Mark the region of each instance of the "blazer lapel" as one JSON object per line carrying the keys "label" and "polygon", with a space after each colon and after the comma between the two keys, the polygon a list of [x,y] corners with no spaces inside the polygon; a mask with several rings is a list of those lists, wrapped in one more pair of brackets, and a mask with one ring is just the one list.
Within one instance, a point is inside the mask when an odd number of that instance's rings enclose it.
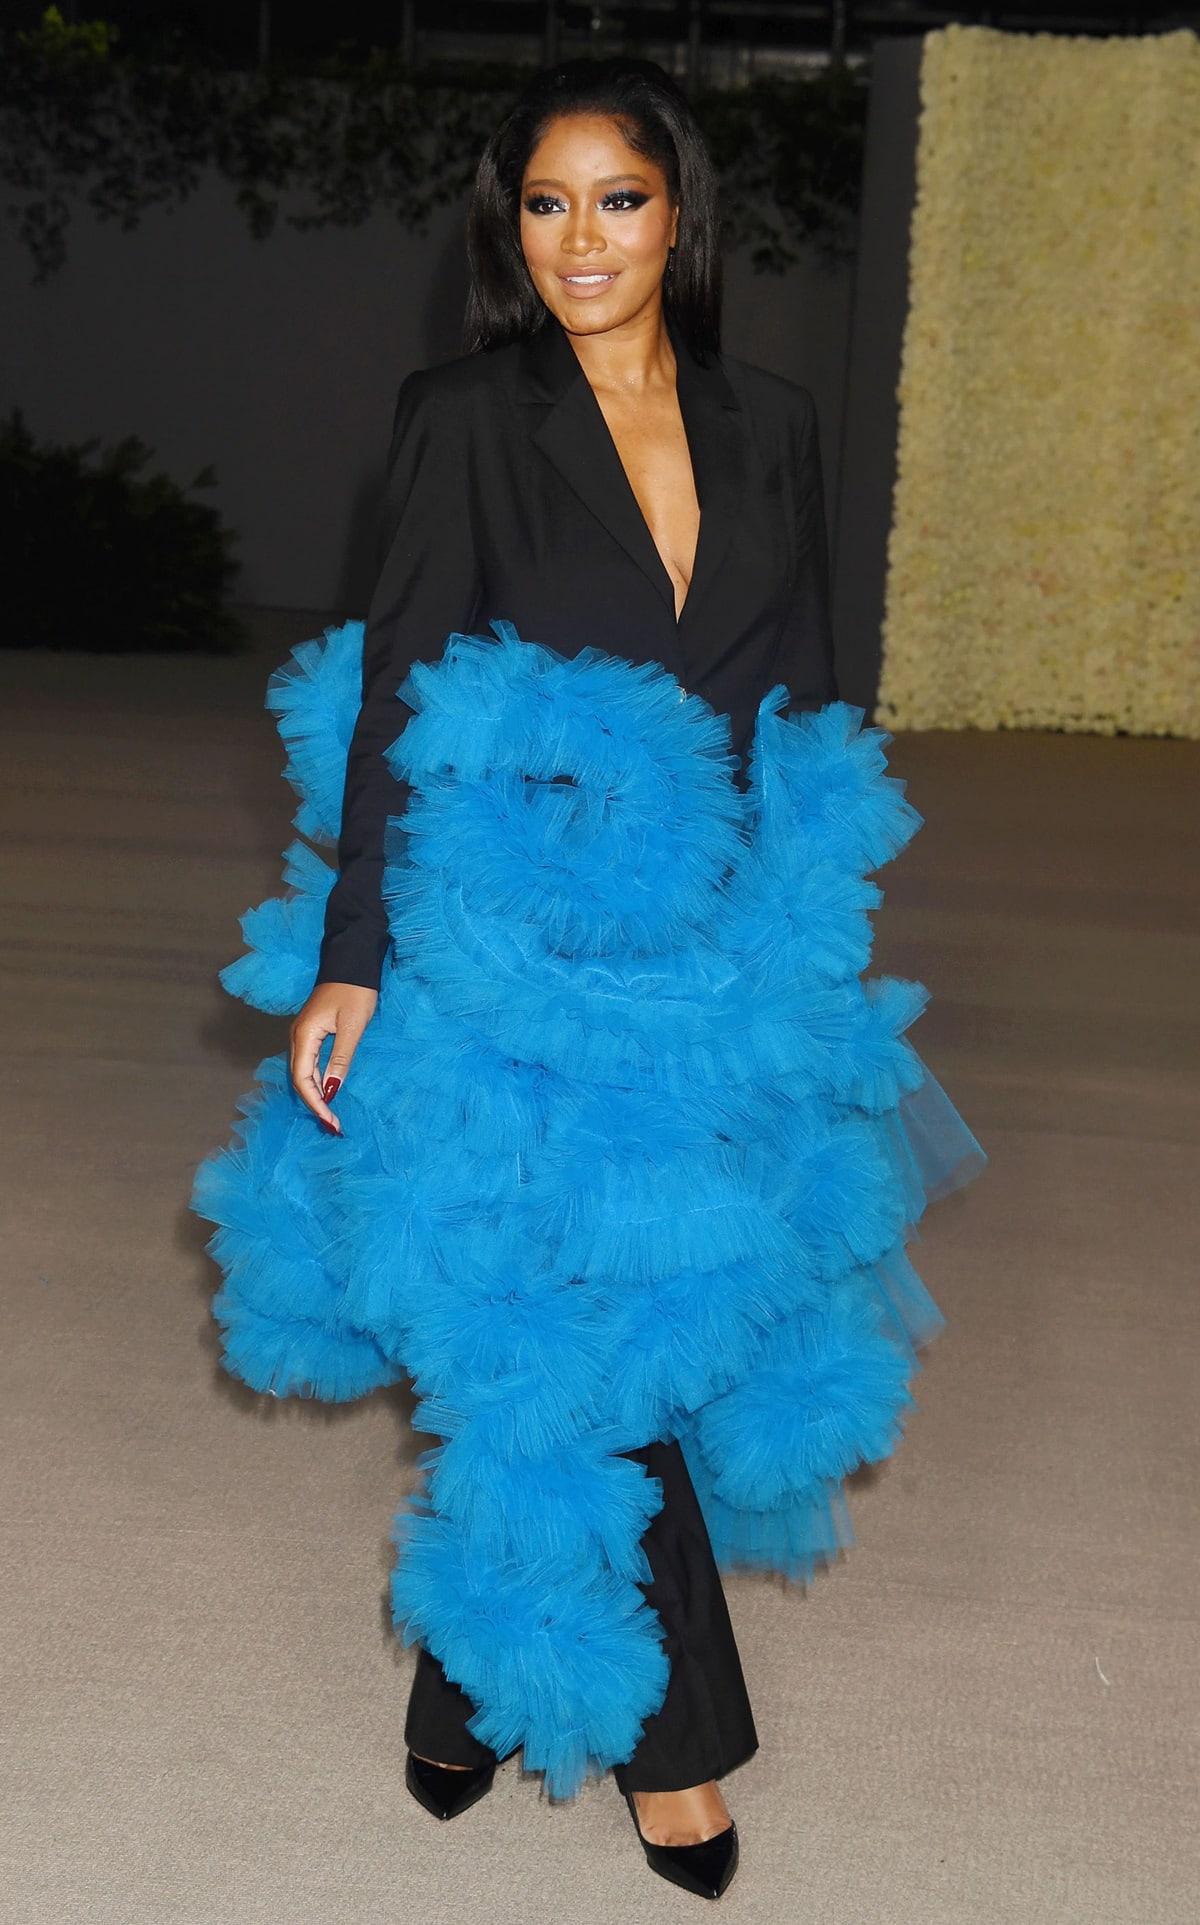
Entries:
{"label": "blazer lapel", "polygon": [[[601,411],[567,338],[558,324],[549,323],[523,344],[519,391],[520,401],[543,414],[531,437],[565,481],[649,578],[674,619],[674,590],[626,476]],[[702,600],[728,549],[746,482],[744,427],[740,405],[719,363],[705,368],[692,360],[673,326],[670,331],[677,359],[677,387],[701,514],[693,575],[679,623],[681,628],[700,613]]]}
{"label": "blazer lapel", "polygon": [[702,616],[705,596],[726,554],[745,492],[747,473],[743,415],[737,398],[719,363],[704,368],[693,360],[672,328],[677,362],[677,391],[689,445],[701,514],[697,549],[689,589],[680,618],[680,629]]}
{"label": "blazer lapel", "polygon": [[531,437],[572,490],[640,567],[674,614],[674,591],[626,476],[601,411],[566,336],[557,324],[548,324],[522,346],[520,399],[531,407],[540,407],[543,416]]}

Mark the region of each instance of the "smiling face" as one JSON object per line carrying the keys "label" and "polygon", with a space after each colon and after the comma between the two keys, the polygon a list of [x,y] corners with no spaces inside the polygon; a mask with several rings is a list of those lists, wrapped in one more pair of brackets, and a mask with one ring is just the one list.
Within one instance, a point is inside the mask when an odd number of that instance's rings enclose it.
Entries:
{"label": "smiling face", "polygon": [[674,245],[678,217],[662,167],[631,147],[619,123],[605,115],[564,116],[551,122],[530,156],[521,187],[520,242],[534,286],[550,312],[570,334],[595,335],[659,317],[669,249]]}

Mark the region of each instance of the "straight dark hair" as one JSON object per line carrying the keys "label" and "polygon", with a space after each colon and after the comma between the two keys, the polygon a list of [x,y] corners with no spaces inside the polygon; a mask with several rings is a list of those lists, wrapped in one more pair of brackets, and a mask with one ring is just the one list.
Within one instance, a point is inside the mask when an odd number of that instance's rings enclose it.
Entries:
{"label": "straight dark hair", "polygon": [[537,73],[493,135],[479,163],[468,214],[467,231],[470,283],[464,327],[464,346],[467,353],[498,347],[530,337],[547,321],[547,311],[530,278],[520,243],[520,190],[529,158],[552,121],[573,114],[600,114],[617,120],[630,146],[662,168],[672,203],[679,211],[677,238],[663,283],[664,306],[692,356],[703,364],[720,351],[721,279],[717,179],[704,139],[682,89],[655,62],[616,57],[602,60],[577,59]]}

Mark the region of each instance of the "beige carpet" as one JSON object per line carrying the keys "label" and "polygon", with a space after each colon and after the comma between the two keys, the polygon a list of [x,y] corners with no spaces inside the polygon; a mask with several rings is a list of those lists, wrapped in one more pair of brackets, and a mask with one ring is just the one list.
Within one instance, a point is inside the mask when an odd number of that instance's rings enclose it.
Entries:
{"label": "beige carpet", "polygon": [[[225,1133],[235,1098],[282,1031],[222,1001],[213,974],[237,949],[236,912],[272,890],[289,814],[276,745],[259,705],[266,668],[313,625],[294,615],[261,619],[259,657],[238,663],[2,658],[5,1158],[0,1919],[208,1925],[613,1925],[698,1918],[702,1907],[647,1872],[611,1780],[554,1809],[512,1763],[477,1810],[440,1829],[403,1792],[401,1728],[408,1669],[385,1624],[388,1520],[411,1475],[403,1396],[382,1394],[344,1412],[262,1404],[219,1374],[205,1307],[212,1280],[185,1203],[194,1164]],[[880,937],[884,965],[922,976],[936,996],[918,1040],[992,1153],[986,1178],[932,1215],[918,1262],[949,1316],[903,1453],[854,1495],[860,1545],[807,1596],[748,1579],[729,1586],[763,1749],[726,1787],[744,1836],[743,1871],[717,1913],[733,1925],[1193,1925],[1200,1913],[1197,1848],[1197,988],[1200,956],[1194,913],[1200,744],[963,735],[906,738],[896,756],[930,825],[894,874]]]}

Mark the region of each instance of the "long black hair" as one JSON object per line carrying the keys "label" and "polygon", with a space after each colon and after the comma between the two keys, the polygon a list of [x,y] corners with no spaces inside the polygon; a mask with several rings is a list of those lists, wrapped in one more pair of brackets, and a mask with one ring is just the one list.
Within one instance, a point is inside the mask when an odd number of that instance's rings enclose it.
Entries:
{"label": "long black hair", "polygon": [[529,337],[544,324],[548,313],[530,278],[520,243],[520,189],[529,158],[551,121],[571,114],[600,114],[616,120],[631,147],[661,167],[678,220],[676,241],[664,280],[664,306],[694,358],[704,363],[719,351],[721,279],[716,175],[703,138],[683,91],[665,70],[652,61],[618,57],[600,60],[577,59],[537,73],[493,135],[479,163],[469,209],[467,229],[470,282],[464,329],[466,352],[496,347]]}

